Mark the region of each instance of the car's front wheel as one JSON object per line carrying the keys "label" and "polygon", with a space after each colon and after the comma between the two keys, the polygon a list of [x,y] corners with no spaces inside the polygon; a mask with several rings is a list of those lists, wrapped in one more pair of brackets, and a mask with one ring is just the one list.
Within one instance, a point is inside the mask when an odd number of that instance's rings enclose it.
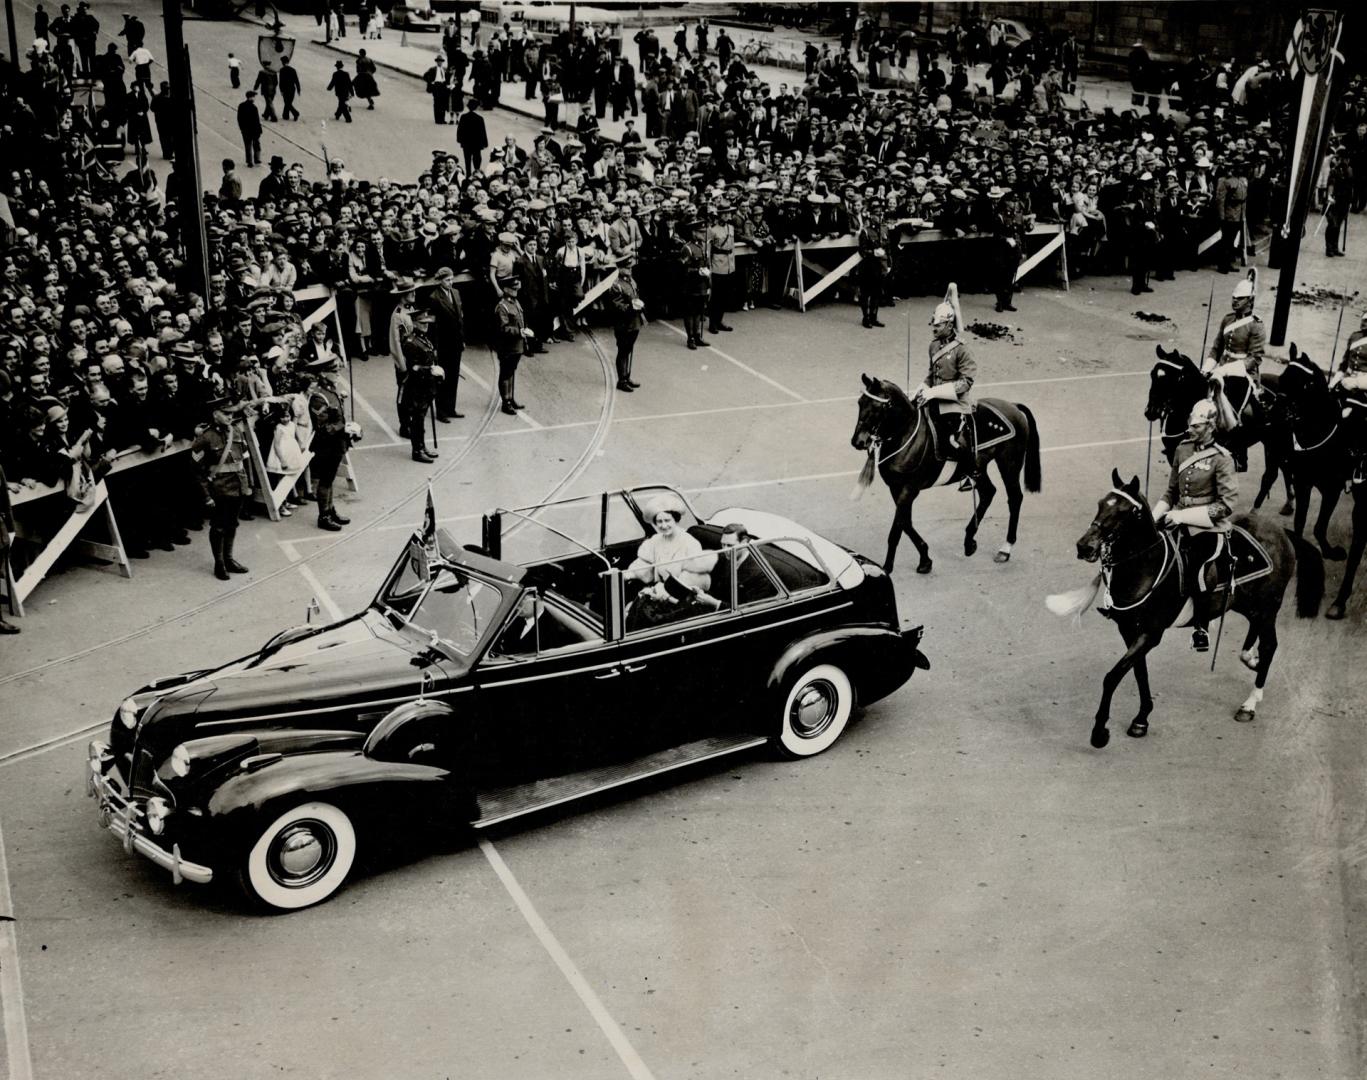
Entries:
{"label": "car's front wheel", "polygon": [[836,742],[847,726],[854,704],[854,690],[848,677],[841,668],[833,664],[822,663],[802,671],[792,683],[783,699],[779,730],[774,744],[781,755],[791,758],[804,758],[823,752]]}
{"label": "car's front wheel", "polygon": [[308,802],[291,807],[264,829],[249,850],[239,876],[248,898],[266,907],[282,910],[295,910],[325,901],[341,886],[351,869],[356,855],[355,830],[347,814],[334,805],[321,802]]}

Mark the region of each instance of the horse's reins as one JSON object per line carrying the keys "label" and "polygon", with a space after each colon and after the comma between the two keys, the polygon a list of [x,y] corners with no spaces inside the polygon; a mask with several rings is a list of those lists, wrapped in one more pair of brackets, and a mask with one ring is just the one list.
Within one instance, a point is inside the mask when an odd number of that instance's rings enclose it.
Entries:
{"label": "horse's reins", "polygon": [[[869,455],[875,459],[875,467],[879,467],[885,462],[891,460],[903,452],[911,443],[919,430],[922,419],[922,410],[916,409],[916,421],[906,439],[896,450],[886,455],[879,455],[878,450],[883,440],[877,435],[870,436],[870,442]],[[862,395],[877,403],[884,404],[890,404],[891,398],[877,395],[865,389]]]}
{"label": "horse's reins", "polygon": [[[1179,561],[1172,557],[1173,545],[1165,535],[1160,534],[1157,540],[1136,552],[1118,559],[1111,554],[1111,543],[1103,543],[1101,571],[1108,597],[1111,596],[1111,572],[1117,564],[1135,559],[1159,545],[1163,546],[1163,561],[1158,574],[1150,588],[1136,601],[1123,605],[1111,603],[1108,608],[1113,611],[1129,611],[1140,607],[1150,599]],[[1143,505],[1127,492],[1113,487],[1112,493],[1131,503],[1137,513]]]}

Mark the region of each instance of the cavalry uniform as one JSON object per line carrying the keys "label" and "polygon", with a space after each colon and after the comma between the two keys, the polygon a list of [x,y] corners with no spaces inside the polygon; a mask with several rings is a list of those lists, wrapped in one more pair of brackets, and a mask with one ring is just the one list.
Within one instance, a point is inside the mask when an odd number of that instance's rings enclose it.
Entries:
{"label": "cavalry uniform", "polygon": [[1190,438],[1180,443],[1176,449],[1169,483],[1163,502],[1172,508],[1168,515],[1168,521],[1204,530],[1227,532],[1237,496],[1237,488],[1233,461],[1228,451],[1215,442],[1201,449]]}
{"label": "cavalry uniform", "polygon": [[248,569],[235,561],[233,552],[242,501],[249,489],[245,443],[234,422],[225,428],[213,423],[199,434],[191,445],[190,454],[199,471],[201,486],[206,501],[213,504],[209,512],[209,540],[215,563],[215,577],[227,581],[230,573],[246,573]]}
{"label": "cavalry uniform", "polygon": [[[938,459],[943,460],[949,456],[952,429],[950,417],[958,415],[957,431],[959,455],[970,464],[970,472],[961,483],[960,490],[972,490],[977,472],[976,439],[972,414],[976,406],[971,391],[976,374],[976,365],[966,344],[955,335],[946,338],[933,339],[929,347],[930,363],[924,383],[917,393],[917,398],[932,403],[932,414],[939,433],[936,443]],[[941,304],[936,311],[937,320],[944,316],[952,320],[956,317],[948,304]]]}
{"label": "cavalry uniform", "polygon": [[1241,315],[1233,311],[1223,316],[1202,370],[1224,376],[1246,377],[1256,386],[1267,339],[1266,330],[1260,319],[1252,313]]}
{"label": "cavalry uniform", "polygon": [[1345,390],[1359,391],[1367,390],[1367,329],[1359,329],[1350,336],[1345,352],[1338,369],[1339,383]]}

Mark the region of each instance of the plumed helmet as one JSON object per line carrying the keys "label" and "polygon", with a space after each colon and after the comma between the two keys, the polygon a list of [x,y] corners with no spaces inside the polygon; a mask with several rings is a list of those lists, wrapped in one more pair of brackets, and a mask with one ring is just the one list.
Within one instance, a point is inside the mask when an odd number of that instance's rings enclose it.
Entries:
{"label": "plumed helmet", "polygon": [[1194,405],[1189,415],[1189,426],[1193,427],[1197,425],[1212,424],[1217,420],[1217,410],[1215,404],[1210,399],[1202,399]]}
{"label": "plumed helmet", "polygon": [[1254,295],[1254,289],[1252,281],[1246,278],[1238,283],[1235,287],[1232,294],[1232,299],[1251,299]]}
{"label": "plumed helmet", "polygon": [[955,312],[953,306],[945,301],[936,306],[933,312],[931,322],[931,326],[938,326],[955,322]]}

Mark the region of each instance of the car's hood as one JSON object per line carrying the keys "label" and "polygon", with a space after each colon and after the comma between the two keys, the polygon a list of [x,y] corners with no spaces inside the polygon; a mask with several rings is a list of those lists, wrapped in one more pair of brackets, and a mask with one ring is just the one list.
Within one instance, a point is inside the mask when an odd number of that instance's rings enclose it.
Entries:
{"label": "car's hood", "polygon": [[187,695],[212,685],[213,692],[198,703],[197,720],[237,718],[248,719],[253,715],[304,712],[311,708],[344,706],[416,696],[421,690],[424,671],[440,683],[451,673],[413,634],[397,630],[378,612],[370,610],[343,621],[273,645],[212,671],[183,688]]}

